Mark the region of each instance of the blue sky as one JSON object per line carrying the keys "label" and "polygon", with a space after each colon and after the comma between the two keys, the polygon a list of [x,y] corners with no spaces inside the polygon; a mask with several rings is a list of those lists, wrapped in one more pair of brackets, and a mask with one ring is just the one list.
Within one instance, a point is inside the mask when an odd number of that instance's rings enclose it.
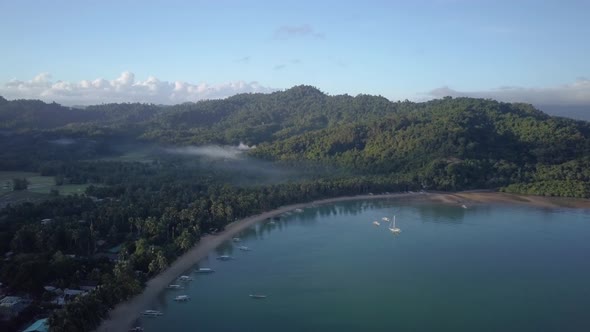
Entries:
{"label": "blue sky", "polygon": [[[590,103],[590,41],[590,1],[486,1],[482,0],[364,1],[106,1],[50,1],[4,0],[0,3],[0,36],[4,46],[0,56],[0,94],[10,97],[35,97],[66,102],[122,101],[141,98],[145,94],[146,101],[166,102],[222,97],[233,93],[285,89],[297,84],[311,84],[330,94],[378,94],[393,100],[402,99],[421,100],[445,94],[487,96],[514,101],[538,102],[535,98],[553,98],[562,103]],[[81,83],[94,81],[103,77],[104,84]]]}

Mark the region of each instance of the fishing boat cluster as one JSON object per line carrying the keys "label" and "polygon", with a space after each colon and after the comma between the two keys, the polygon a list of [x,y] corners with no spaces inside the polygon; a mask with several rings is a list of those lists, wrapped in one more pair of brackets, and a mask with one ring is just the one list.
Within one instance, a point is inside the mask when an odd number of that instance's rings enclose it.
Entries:
{"label": "fishing boat cluster", "polygon": [[[181,290],[185,288],[184,285],[186,283],[194,280],[194,278],[188,275],[182,275],[177,278],[178,283],[170,284],[166,288],[170,290]],[[142,312],[142,316],[154,318],[164,315],[162,311],[150,309]],[[194,270],[194,273],[201,274],[210,274],[215,272],[215,270],[209,267],[201,267]],[[173,300],[177,302],[187,302],[191,300],[190,295],[179,295],[175,296]],[[215,258],[221,261],[229,261],[235,259],[229,255],[221,255]],[[253,299],[265,299],[268,295],[258,294],[249,294],[249,297]],[[241,251],[252,251],[249,247],[243,245],[236,247]],[[243,241],[239,237],[235,237],[231,240],[236,243]],[[129,331],[143,331],[142,327],[135,327]]]}
{"label": "fishing boat cluster", "polygon": [[[401,233],[401,229],[397,227],[396,226],[396,217],[397,216],[393,215],[393,218],[383,217],[381,220],[386,223],[390,223],[389,224],[388,228],[392,233],[397,234]],[[382,224],[378,221],[373,221],[373,223],[375,226],[379,226]]]}

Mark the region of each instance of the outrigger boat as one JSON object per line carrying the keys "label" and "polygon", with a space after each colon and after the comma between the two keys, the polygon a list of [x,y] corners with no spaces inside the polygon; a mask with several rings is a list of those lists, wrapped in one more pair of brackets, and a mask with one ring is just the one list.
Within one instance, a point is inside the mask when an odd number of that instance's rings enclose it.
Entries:
{"label": "outrigger boat", "polygon": [[183,289],[183,286],[176,284],[172,284],[167,287],[169,289]]}
{"label": "outrigger boat", "polygon": [[142,314],[142,315],[150,317],[162,316],[164,314],[160,311],[156,310],[145,310]]}
{"label": "outrigger boat", "polygon": [[187,295],[179,295],[174,298],[174,301],[181,302],[185,302],[190,300],[190,297]]}
{"label": "outrigger boat", "polygon": [[250,294],[249,297],[255,299],[264,299],[268,297],[266,295],[256,294]]}

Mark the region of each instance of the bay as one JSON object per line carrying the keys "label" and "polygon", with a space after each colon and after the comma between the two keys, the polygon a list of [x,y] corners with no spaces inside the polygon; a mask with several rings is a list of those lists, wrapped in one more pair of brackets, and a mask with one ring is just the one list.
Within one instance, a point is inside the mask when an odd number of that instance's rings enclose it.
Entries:
{"label": "bay", "polygon": [[[457,206],[399,200],[345,202],[310,208],[254,225],[239,235],[240,241],[228,241],[186,273],[195,279],[184,284],[184,290],[164,290],[151,308],[162,311],[165,315],[154,318],[143,317],[137,322],[147,331],[451,331],[575,331],[590,330],[590,319],[587,311],[590,306],[590,214],[583,210],[484,205],[464,208]],[[392,234],[380,218],[394,215],[402,232],[398,235]],[[179,303],[173,300],[176,295],[189,295],[192,301]],[[201,266],[216,270],[210,274],[193,273]],[[216,260],[219,255],[231,255],[234,259],[227,261]],[[266,299],[251,299],[248,294],[265,294]],[[238,246],[248,246],[252,251],[240,251]],[[372,225],[378,219],[382,226]]]}

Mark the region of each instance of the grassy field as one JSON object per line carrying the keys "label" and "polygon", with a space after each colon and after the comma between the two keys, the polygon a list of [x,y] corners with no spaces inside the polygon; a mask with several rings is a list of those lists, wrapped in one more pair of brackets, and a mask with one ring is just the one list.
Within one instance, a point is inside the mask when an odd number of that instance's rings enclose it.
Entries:
{"label": "grassy field", "polygon": [[[49,194],[53,188],[54,189],[58,190],[61,195],[82,194],[89,185],[87,184],[67,184],[60,186],[56,186],[54,177],[50,176],[42,176],[38,173],[28,172],[12,172],[0,171],[0,195],[4,196],[13,193],[12,188],[12,179],[17,178],[25,178],[30,182],[26,192],[38,194]],[[17,196],[21,199],[22,194]]]}
{"label": "grassy field", "polygon": [[[0,174],[0,193],[6,193],[12,191],[12,179],[17,178],[26,178],[29,182],[29,189],[34,190],[40,188],[45,188],[54,185],[54,177],[41,176],[37,173],[29,172],[12,172],[2,171]],[[46,191],[49,193],[49,190]]]}

